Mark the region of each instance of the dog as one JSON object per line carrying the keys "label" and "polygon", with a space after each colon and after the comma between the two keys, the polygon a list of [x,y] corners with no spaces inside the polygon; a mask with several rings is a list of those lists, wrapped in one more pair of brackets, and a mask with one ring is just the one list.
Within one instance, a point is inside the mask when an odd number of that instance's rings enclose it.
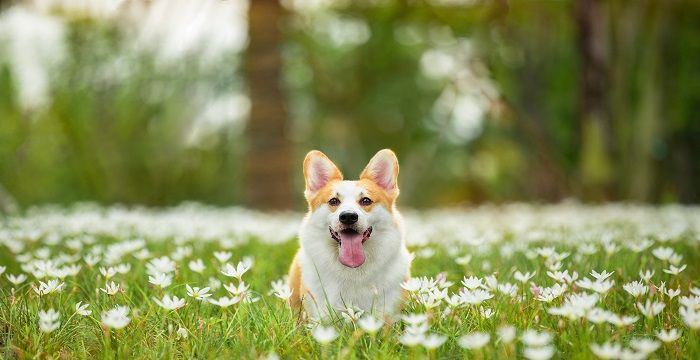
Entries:
{"label": "dog", "polygon": [[398,180],[399,166],[397,158],[393,151],[385,149],[379,151],[369,162],[357,181],[344,180],[342,173],[334,163],[322,152],[316,150],[308,152],[303,163],[303,171],[306,185],[304,193],[309,210],[302,222],[299,233],[300,247],[292,263],[289,274],[289,283],[292,293],[289,302],[293,309],[304,310],[308,316],[315,319],[324,318],[335,312],[352,308],[387,317],[395,316],[404,295],[400,284],[410,277],[409,270],[412,258],[405,245],[403,220],[396,207],[396,201],[399,194]]}

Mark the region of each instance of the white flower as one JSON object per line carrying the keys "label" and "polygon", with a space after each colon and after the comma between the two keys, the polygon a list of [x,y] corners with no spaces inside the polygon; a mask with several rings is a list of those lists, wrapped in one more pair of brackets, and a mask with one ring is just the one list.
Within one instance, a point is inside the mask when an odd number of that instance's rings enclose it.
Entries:
{"label": "white flower", "polygon": [[6,271],[6,267],[4,266],[0,266],[0,275],[1,275]]}
{"label": "white flower", "polygon": [[155,275],[161,273],[168,274],[176,270],[176,263],[167,256],[163,256],[159,258],[150,259],[152,260],[146,264],[147,270],[147,274],[151,275]]}
{"label": "white flower", "polygon": [[117,270],[115,268],[111,267],[106,268],[104,267],[100,267],[99,270],[100,272],[106,280],[108,280],[112,277],[117,274]]}
{"label": "white flower", "polygon": [[458,339],[458,343],[460,347],[473,350],[479,349],[485,346],[490,340],[490,336],[488,333],[480,332],[475,332],[462,336]]}
{"label": "white flower", "polygon": [[39,330],[45,333],[49,333],[55,330],[61,325],[59,320],[60,314],[52,308],[46,311],[41,310],[38,312],[39,320]]}
{"label": "white flower", "polygon": [[460,293],[463,303],[475,305],[481,304],[484,301],[493,298],[493,294],[485,290],[479,289],[474,290],[465,290]]}
{"label": "white flower", "polygon": [[579,253],[583,255],[592,255],[596,254],[598,250],[595,244],[589,243],[584,243],[578,246],[578,248]]}
{"label": "white flower", "polygon": [[601,281],[605,280],[615,272],[608,272],[605,270],[604,270],[599,273],[594,270],[592,270],[590,274],[592,277],[599,281]]}
{"label": "white flower", "polygon": [[438,334],[429,334],[424,337],[422,342],[422,346],[427,349],[430,350],[435,349],[441,346],[447,340],[447,336]]}
{"label": "white flower", "polygon": [[25,274],[21,273],[17,275],[10,274],[6,274],[7,279],[13,284],[16,285],[18,285],[24,282],[27,278],[27,277]]}
{"label": "white flower", "polygon": [[420,294],[417,300],[421,304],[428,309],[434,308],[440,305],[443,299],[447,297],[447,288],[441,291],[435,288],[425,293]]}
{"label": "white flower", "polygon": [[223,251],[215,251],[213,254],[218,261],[222,263],[224,263],[228,261],[232,256],[232,254],[231,252]]}
{"label": "white flower", "polygon": [[681,272],[686,269],[687,265],[684,264],[683,266],[677,267],[673,265],[671,265],[670,264],[669,269],[663,269],[663,272],[676,276],[677,275]]}
{"label": "white flower", "polygon": [[284,287],[281,287],[277,289],[273,292],[274,295],[279,298],[284,300],[288,300],[292,295],[293,294],[292,289],[285,285]]}
{"label": "white flower", "polygon": [[470,261],[472,257],[471,255],[467,255],[459,257],[458,257],[453,261],[459,265],[467,265]]}
{"label": "white flower", "polygon": [[321,344],[327,344],[333,341],[338,337],[338,333],[334,327],[328,326],[329,327],[318,325],[320,326],[316,326],[312,332],[312,336],[313,336],[315,340]]}
{"label": "white flower", "polygon": [[514,297],[518,294],[518,289],[517,285],[510,283],[501,283],[503,284],[499,284],[497,288],[499,292],[510,297]]}
{"label": "white flower", "polygon": [[131,269],[131,264],[125,263],[117,265],[114,267],[117,272],[121,274],[127,274]]}
{"label": "white flower", "polygon": [[661,302],[653,302],[648,298],[645,304],[639,303],[636,304],[640,312],[648,318],[654,317],[660,313],[665,308],[665,304]]}
{"label": "white flower", "polygon": [[497,333],[500,340],[504,343],[510,343],[515,339],[516,335],[516,329],[514,326],[510,325],[503,325],[505,326],[501,326],[497,329]]}
{"label": "white flower", "polygon": [[607,342],[601,345],[599,345],[594,343],[590,345],[591,351],[598,357],[602,359],[615,359],[619,358],[622,349],[620,345],[612,343]]}
{"label": "white flower", "polygon": [[151,254],[148,249],[144,248],[139,251],[133,254],[134,257],[140,260],[146,260],[153,256],[151,256]]}
{"label": "white flower", "polygon": [[655,271],[653,270],[648,270],[644,271],[640,270],[639,273],[640,278],[643,280],[648,282],[652,278],[655,273]]}
{"label": "white flower", "polygon": [[627,243],[627,247],[634,252],[639,253],[647,249],[652,245],[653,245],[653,242],[647,239],[645,239],[638,242],[633,242]]}
{"label": "white flower", "polygon": [[668,260],[672,257],[674,253],[673,249],[666,247],[658,247],[652,250],[652,254],[659,259],[663,261],[667,261]]}
{"label": "white flower", "polygon": [[405,327],[404,331],[406,332],[404,333],[414,334],[418,334],[423,335],[428,331],[429,327],[428,323],[426,321],[425,323],[415,324],[411,324]]}
{"label": "white flower", "polygon": [[521,335],[520,340],[526,345],[532,347],[542,347],[548,345],[551,341],[551,335],[547,332],[538,332],[534,330],[527,330]]}
{"label": "white flower", "polygon": [[700,309],[700,295],[696,295],[694,296],[683,296],[680,298],[680,302],[682,306],[688,307],[696,310]]}
{"label": "white flower", "polygon": [[426,314],[408,314],[402,316],[402,320],[406,323],[410,325],[417,325],[422,324],[426,322],[428,318]]}
{"label": "white flower", "polygon": [[411,292],[415,292],[421,289],[421,282],[419,278],[411,278],[401,283],[401,287],[407,291]]}
{"label": "white flower", "polygon": [[443,299],[446,302],[450,308],[454,308],[458,307],[463,304],[463,300],[460,294],[452,294],[452,295]]}
{"label": "white flower", "polygon": [[60,282],[57,280],[53,279],[46,282],[39,281],[39,287],[33,287],[33,289],[37,294],[41,296],[49,294],[55,292],[61,292],[65,286],[65,282]]}
{"label": "white flower", "polygon": [[180,327],[179,327],[176,333],[180,339],[187,339],[188,337],[188,332],[186,328]]}
{"label": "white flower", "polygon": [[674,328],[673,328],[669,330],[665,330],[663,329],[661,330],[656,334],[657,338],[664,342],[669,343],[678,340],[681,336],[681,332]]}
{"label": "white flower", "polygon": [[[700,312],[697,307],[693,307],[685,305],[679,309],[679,313],[681,316],[685,324],[692,329],[696,330],[700,328]],[[682,300],[687,297],[683,297]],[[693,305],[692,303],[688,305]]]}
{"label": "white flower", "polygon": [[619,355],[619,359],[622,360],[645,360],[648,356],[649,355],[639,352],[637,352],[632,349],[623,348],[620,353]]}
{"label": "white flower", "polygon": [[611,255],[615,253],[619,250],[619,248],[616,243],[612,242],[608,242],[608,243],[603,244],[604,251],[605,251],[607,255]]}
{"label": "white flower", "polygon": [[495,276],[496,275],[489,275],[484,278],[484,287],[489,290],[494,291],[498,290],[498,281]]}
{"label": "white flower", "polygon": [[607,281],[596,281],[591,289],[592,290],[598,293],[602,294],[608,292],[614,286],[615,282],[610,280],[605,280]]}
{"label": "white flower", "polygon": [[173,276],[169,274],[163,273],[153,273],[153,275],[149,275],[148,280],[149,278],[149,283],[158,286],[162,289],[166,288],[167,287],[172,284],[172,282]]}
{"label": "white flower", "polygon": [[533,347],[528,347],[523,350],[523,357],[530,360],[547,360],[551,358],[554,354],[555,350],[553,346],[545,346],[543,347],[539,347],[531,348]]}
{"label": "white flower", "polygon": [[423,333],[404,332],[400,338],[399,337],[399,342],[404,345],[410,347],[412,347],[418,345],[422,343],[425,337],[424,333]]}
{"label": "white flower", "polygon": [[213,290],[218,290],[222,285],[221,281],[214,277],[210,277],[208,280],[208,287],[212,288],[210,289]]}
{"label": "white flower", "polygon": [[221,272],[224,275],[228,277],[232,277],[236,278],[240,280],[244,273],[250,269],[250,265],[246,264],[241,261],[235,267],[229,263],[227,263],[222,267]]}
{"label": "white flower", "polygon": [[494,314],[494,312],[492,309],[480,307],[480,313],[482,317],[487,319],[491,318]]}
{"label": "white flower", "polygon": [[650,354],[657,350],[660,347],[661,343],[657,341],[649,339],[644,338],[640,339],[634,339],[630,341],[630,346],[637,351],[646,355]]}
{"label": "white flower", "polygon": [[87,265],[91,267],[97,264],[101,259],[99,255],[95,254],[88,254],[84,256],[84,260]]}
{"label": "white flower", "polygon": [[253,296],[252,292],[247,292],[242,295],[242,299],[243,303],[249,304],[254,303],[260,300],[260,297],[257,297]]}
{"label": "white flower", "polygon": [[608,319],[611,315],[611,313],[603,309],[599,308],[594,308],[589,310],[586,316],[587,319],[591,322],[596,324],[600,324],[604,322],[608,321]]}
{"label": "white flower", "polygon": [[529,273],[531,272],[527,272],[524,274],[519,271],[515,271],[514,276],[514,278],[518,281],[522,283],[525,283],[535,276],[535,272]]}
{"label": "white flower", "polygon": [[560,284],[558,283],[550,287],[539,288],[540,292],[538,296],[537,295],[537,300],[544,302],[550,302],[562,295],[567,289],[567,284]]}
{"label": "white flower", "polygon": [[196,300],[200,300],[200,301],[204,300],[209,297],[213,295],[209,293],[210,289],[209,287],[205,287],[200,289],[199,287],[191,287],[188,285],[186,285],[187,293],[187,295],[195,299]]}
{"label": "white flower", "polygon": [[87,316],[91,314],[92,312],[93,311],[89,310],[88,309],[89,304],[82,304],[82,300],[75,305],[75,309],[76,313],[82,316]]}
{"label": "white flower", "polygon": [[602,294],[608,292],[614,285],[614,281],[610,280],[597,280],[594,282],[588,278],[584,278],[576,282],[577,286],[584,289],[588,289]]}
{"label": "white flower", "polygon": [[357,323],[365,332],[372,334],[376,333],[380,329],[381,329],[384,324],[384,322],[371,315],[366,315],[358,320]]}
{"label": "white flower", "polygon": [[116,329],[121,329],[125,327],[129,324],[130,320],[128,316],[129,312],[129,308],[125,306],[118,306],[113,309],[102,313],[102,319],[101,317],[102,324],[106,327]]}
{"label": "white flower", "polygon": [[572,283],[572,282],[577,280],[578,278],[578,273],[574,271],[570,275],[567,269],[562,272],[563,271],[547,271],[547,275],[551,278],[558,282],[567,283]]}
{"label": "white flower", "polygon": [[678,266],[682,260],[683,259],[683,255],[675,253],[669,258],[669,263],[673,265]]}
{"label": "white flower", "polygon": [[668,299],[672,299],[677,296],[680,295],[681,291],[680,289],[673,289],[667,288],[664,293],[670,298]]}
{"label": "white flower", "polygon": [[105,284],[105,288],[98,289],[108,295],[112,296],[116,294],[120,289],[120,285],[114,282],[110,282],[110,283]]}
{"label": "white flower", "polygon": [[238,296],[240,296],[244,294],[249,290],[249,286],[244,282],[242,281],[241,280],[237,286],[232,283],[227,284],[229,285],[224,285],[224,288],[232,294]]}
{"label": "white flower", "polygon": [[539,247],[535,249],[535,250],[537,254],[544,258],[548,258],[553,256],[557,253],[556,252],[554,247]]}
{"label": "white flower", "polygon": [[472,277],[464,277],[461,282],[463,286],[470,290],[473,290],[479,288],[483,286],[482,280],[474,276],[470,276]]}
{"label": "white flower", "polygon": [[187,257],[189,257],[192,253],[192,248],[187,246],[180,246],[176,248],[176,249],[171,255],[171,256],[174,260],[179,261]]}
{"label": "white flower", "polygon": [[188,266],[190,270],[197,273],[201,273],[205,270],[205,266],[202,260],[200,259],[195,259],[197,260],[193,260],[189,261]]}
{"label": "white flower", "polygon": [[158,298],[153,298],[155,303],[161,307],[168,310],[176,310],[185,306],[185,300],[181,299],[176,296],[172,296],[164,295],[162,300],[156,299]]}
{"label": "white flower", "polygon": [[642,295],[646,294],[648,291],[648,287],[645,285],[640,281],[634,281],[623,285],[623,289],[633,296],[635,297],[639,297]]}
{"label": "white flower", "polygon": [[358,308],[354,307],[347,307],[346,309],[341,312],[341,316],[348,322],[352,322],[353,323],[357,321],[364,313],[364,311]]}
{"label": "white flower", "polygon": [[572,320],[574,320],[586,316],[588,311],[594,308],[599,299],[598,294],[589,294],[581,293],[577,294],[570,294],[560,307],[553,307],[548,310],[549,313],[555,315],[564,316]]}
{"label": "white flower", "polygon": [[225,308],[235,304],[241,301],[241,297],[233,297],[231,298],[224,296],[217,299],[219,300],[213,299],[209,299],[209,302],[220,307]]}
{"label": "white flower", "polygon": [[618,327],[623,327],[628,326],[634,323],[640,319],[636,316],[624,316],[611,313],[609,313],[608,316],[607,320],[609,323],[614,325]]}

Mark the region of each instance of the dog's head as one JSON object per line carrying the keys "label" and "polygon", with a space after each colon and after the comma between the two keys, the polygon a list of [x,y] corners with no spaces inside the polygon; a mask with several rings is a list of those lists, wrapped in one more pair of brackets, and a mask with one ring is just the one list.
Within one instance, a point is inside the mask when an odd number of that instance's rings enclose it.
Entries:
{"label": "dog's head", "polygon": [[[373,234],[385,234],[397,228],[395,216],[395,202],[399,192],[397,181],[399,170],[398,160],[392,150],[384,149],[377,153],[362,172],[358,181],[343,180],[343,175],[334,163],[320,151],[310,151],[304,160],[305,196],[309,205],[310,216],[316,228],[327,228],[327,236],[319,236],[318,241],[325,241],[338,247],[338,259],[343,265],[353,268],[361,266],[365,261],[365,247],[370,247],[376,250],[397,246],[389,243],[371,244]],[[400,242],[400,237],[392,237],[386,241]]]}

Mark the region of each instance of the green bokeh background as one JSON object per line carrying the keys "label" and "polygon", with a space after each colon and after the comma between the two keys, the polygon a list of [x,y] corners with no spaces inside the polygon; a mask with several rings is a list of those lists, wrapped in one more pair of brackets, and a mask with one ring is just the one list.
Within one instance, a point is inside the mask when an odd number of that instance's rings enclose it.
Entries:
{"label": "green bokeh background", "polygon": [[[22,207],[34,204],[90,201],[161,206],[191,200],[220,205],[243,204],[260,208],[303,208],[301,162],[306,151],[319,148],[336,161],[350,178],[359,173],[372,154],[385,146],[396,150],[402,166],[402,204],[421,207],[490,202],[528,201],[547,202],[575,198],[585,201],[698,202],[700,196],[700,67],[700,4],[696,1],[476,1],[466,5],[442,5],[435,1],[331,2],[330,6],[312,11],[280,7],[275,1],[256,1],[249,5],[250,19],[263,19],[271,32],[279,31],[280,37],[262,36],[251,22],[248,49],[223,52],[203,62],[197,51],[172,62],[159,61],[156,48],[135,51],[124,22],[53,12],[67,23],[64,59],[50,73],[49,102],[38,109],[22,107],[7,45],[0,53],[0,186]],[[190,140],[194,122],[207,100],[224,94],[239,94],[248,100],[234,104],[246,115]],[[269,54],[280,58],[272,79],[250,71],[252,64],[264,62]],[[467,115],[455,117],[453,94],[479,99],[477,111],[465,104]],[[118,60],[122,67],[111,77],[103,69]],[[1,16],[23,2],[3,3]],[[601,53],[592,62],[588,53],[592,49]],[[257,44],[266,51],[247,51]],[[261,99],[259,93],[280,94]],[[277,111],[261,116],[269,106]],[[443,63],[445,53],[452,63]]]}

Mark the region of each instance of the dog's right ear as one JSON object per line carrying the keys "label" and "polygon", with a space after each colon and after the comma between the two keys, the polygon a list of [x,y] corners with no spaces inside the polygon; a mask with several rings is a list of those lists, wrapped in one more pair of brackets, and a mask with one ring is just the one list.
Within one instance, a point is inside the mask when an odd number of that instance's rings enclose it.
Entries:
{"label": "dog's right ear", "polygon": [[305,191],[305,195],[307,199],[311,198],[322,188],[327,185],[330,181],[343,179],[343,175],[334,163],[324,154],[320,151],[316,150],[312,150],[305,157],[303,165],[303,169],[306,187]]}

